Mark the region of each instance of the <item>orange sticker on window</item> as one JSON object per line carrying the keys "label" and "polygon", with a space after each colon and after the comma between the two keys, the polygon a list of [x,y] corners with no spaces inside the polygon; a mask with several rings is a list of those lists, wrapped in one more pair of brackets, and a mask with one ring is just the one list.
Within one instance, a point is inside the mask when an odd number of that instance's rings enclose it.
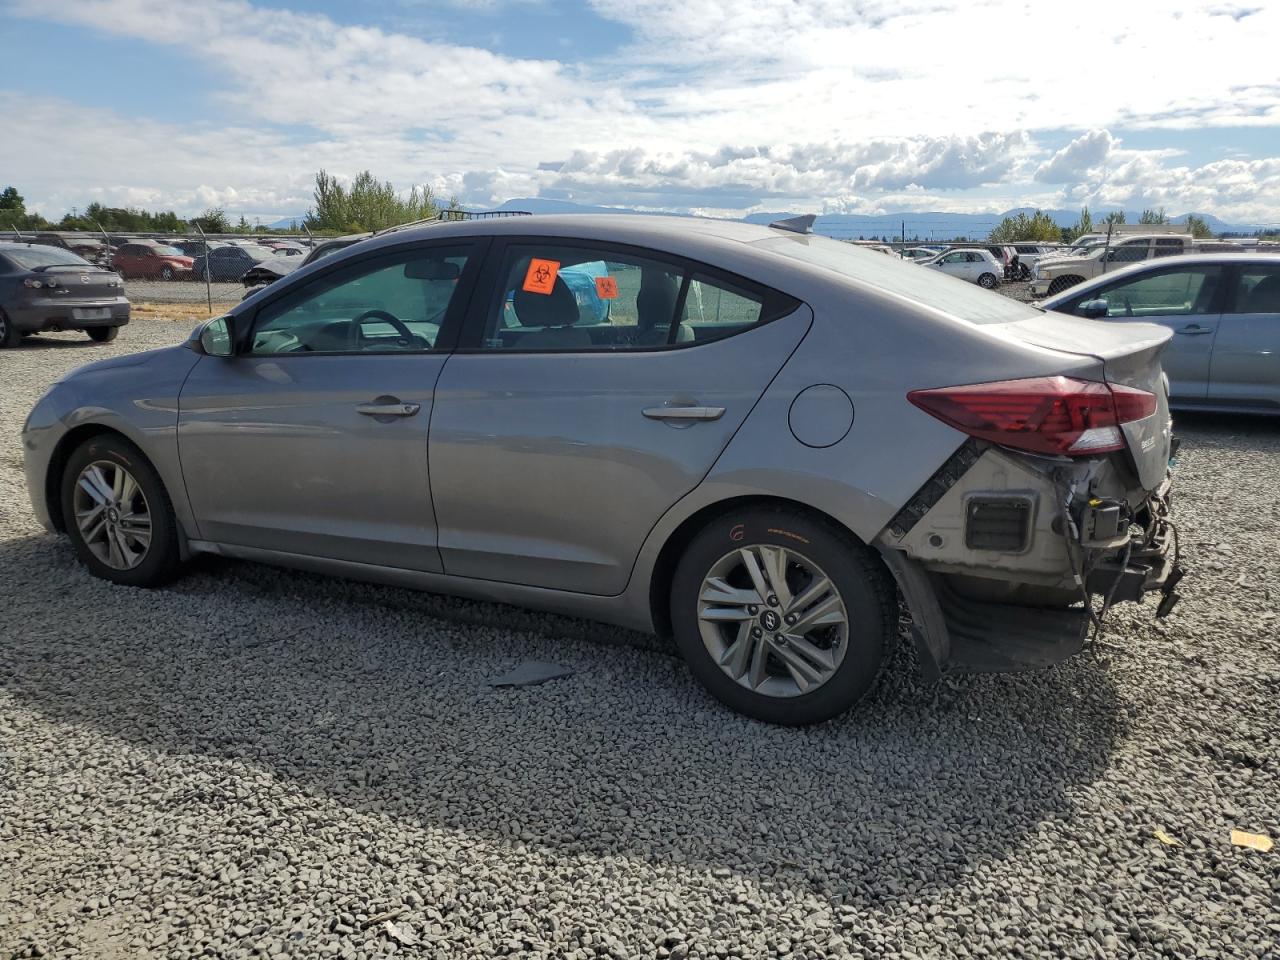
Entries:
{"label": "orange sticker on window", "polygon": [[532,258],[522,286],[524,291],[546,295],[551,294],[553,289],[560,265],[560,261]]}
{"label": "orange sticker on window", "polygon": [[615,278],[608,276],[595,277],[595,283],[597,295],[601,299],[614,299],[618,297],[618,286]]}

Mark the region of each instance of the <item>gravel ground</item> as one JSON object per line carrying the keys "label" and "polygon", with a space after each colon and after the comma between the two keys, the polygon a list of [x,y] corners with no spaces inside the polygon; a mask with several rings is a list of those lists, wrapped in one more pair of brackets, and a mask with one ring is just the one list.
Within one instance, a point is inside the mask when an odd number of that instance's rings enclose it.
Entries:
{"label": "gravel ground", "polygon": [[[1280,675],[1279,424],[1228,418],[1185,419],[1176,506],[1190,569],[1183,603],[1160,625],[1138,609],[1116,611],[1104,647],[1049,672],[918,683],[904,647],[873,696],[850,715],[816,729],[775,729],[728,713],[705,696],[662,642],[578,621],[228,562],[204,562],[171,589],[138,592],[89,578],[64,542],[37,529],[25,500],[17,433],[30,403],[58,376],[86,360],[179,341],[187,329],[155,320],[128,327],[114,344],[95,347],[77,335],[44,336],[0,357],[5,392],[0,419],[0,957],[487,957],[504,954],[567,957],[1275,957],[1280,936],[1280,855],[1231,846],[1233,827],[1280,838]],[[572,668],[574,676],[527,689],[491,689],[485,682],[528,657]]]}
{"label": "gravel ground", "polygon": [[125,282],[125,294],[133,302],[162,303],[206,303],[211,292],[213,302],[239,302],[247,289],[239,282],[212,282],[207,293],[204,282],[186,281],[181,280],[169,281],[132,279]]}

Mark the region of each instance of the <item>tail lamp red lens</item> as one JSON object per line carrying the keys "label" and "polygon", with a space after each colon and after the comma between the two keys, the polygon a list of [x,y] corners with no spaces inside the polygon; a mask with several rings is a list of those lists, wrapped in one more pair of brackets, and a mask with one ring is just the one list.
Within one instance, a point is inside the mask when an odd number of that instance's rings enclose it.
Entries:
{"label": "tail lamp red lens", "polygon": [[964,433],[1002,445],[1044,454],[1078,456],[1122,450],[1126,444],[1119,425],[1143,419],[1156,413],[1156,395],[1133,387],[1055,376],[911,391],[907,397],[913,404]]}

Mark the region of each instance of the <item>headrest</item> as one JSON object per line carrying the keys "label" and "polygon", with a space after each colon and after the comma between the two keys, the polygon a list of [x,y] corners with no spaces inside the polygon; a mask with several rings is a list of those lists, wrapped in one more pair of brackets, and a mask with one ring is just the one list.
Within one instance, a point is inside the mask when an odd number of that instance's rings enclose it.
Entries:
{"label": "headrest", "polygon": [[571,325],[577,322],[579,316],[577,300],[562,278],[557,276],[550,294],[541,294],[520,288],[516,289],[513,300],[513,309],[522,327],[551,327]]}
{"label": "headrest", "polygon": [[641,283],[636,299],[637,321],[640,331],[658,328],[666,332],[673,320],[679,291],[676,279],[665,271],[652,268],[642,268]]}

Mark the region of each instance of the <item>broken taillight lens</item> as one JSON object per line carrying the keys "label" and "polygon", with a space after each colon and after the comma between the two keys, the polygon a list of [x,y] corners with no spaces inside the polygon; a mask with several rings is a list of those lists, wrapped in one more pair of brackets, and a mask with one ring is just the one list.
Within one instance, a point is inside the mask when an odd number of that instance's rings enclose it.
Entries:
{"label": "broken taillight lens", "polygon": [[911,391],[907,397],[913,404],[968,435],[1003,445],[1044,454],[1078,456],[1110,452],[1125,448],[1125,439],[1119,425],[1148,417],[1156,411],[1156,397],[1148,392],[1125,386],[1055,376]]}

